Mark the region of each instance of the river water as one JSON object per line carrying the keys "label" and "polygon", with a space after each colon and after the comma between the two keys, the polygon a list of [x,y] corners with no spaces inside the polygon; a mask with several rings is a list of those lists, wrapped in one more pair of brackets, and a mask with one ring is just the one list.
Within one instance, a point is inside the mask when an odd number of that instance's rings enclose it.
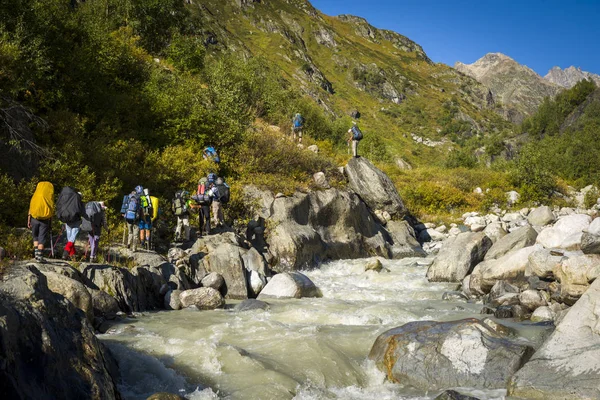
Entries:
{"label": "river water", "polygon": [[[118,323],[100,337],[111,349],[119,362],[122,382],[119,387],[125,399],[144,399],[156,392],[178,393],[190,399],[292,399],[296,400],[329,399],[433,399],[439,392],[422,392],[385,382],[384,377],[367,359],[371,346],[380,333],[408,322],[419,320],[454,320],[478,315],[482,306],[458,300],[446,301],[441,299],[444,292],[456,289],[456,284],[430,284],[425,277],[427,267],[425,259],[406,259],[382,262],[389,272],[364,271],[365,260],[338,261],[326,264],[317,270],[305,272],[322,291],[324,297],[316,299],[269,300],[270,310],[234,311],[229,305],[225,310],[197,311],[188,310],[147,313]],[[465,389],[468,393],[484,399],[501,399],[505,394],[504,390],[482,391]]]}

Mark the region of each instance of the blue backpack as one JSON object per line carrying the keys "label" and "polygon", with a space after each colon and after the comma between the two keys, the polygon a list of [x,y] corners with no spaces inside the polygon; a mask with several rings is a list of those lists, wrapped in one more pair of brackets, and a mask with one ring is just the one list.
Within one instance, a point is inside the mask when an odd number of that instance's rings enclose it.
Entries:
{"label": "blue backpack", "polygon": [[359,141],[363,139],[363,135],[357,125],[354,125],[351,129],[353,136],[353,140]]}
{"label": "blue backpack", "polygon": [[129,221],[135,221],[138,219],[139,211],[139,198],[135,195],[130,195],[128,200],[127,209],[127,210],[125,214],[125,219]]}
{"label": "blue backpack", "polygon": [[293,122],[294,128],[301,128],[303,124],[303,120],[302,116],[298,114],[294,119]]}
{"label": "blue backpack", "polygon": [[211,146],[210,146],[205,149],[206,152],[213,161],[218,163],[220,162],[220,158],[216,150]]}

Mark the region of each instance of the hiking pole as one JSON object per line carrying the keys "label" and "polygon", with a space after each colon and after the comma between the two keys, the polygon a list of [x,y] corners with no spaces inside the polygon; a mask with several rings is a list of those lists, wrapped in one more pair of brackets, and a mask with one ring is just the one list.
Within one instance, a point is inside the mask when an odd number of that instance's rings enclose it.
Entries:
{"label": "hiking pole", "polygon": [[54,253],[52,229],[52,219],[50,219],[50,232],[51,250],[51,254],[53,259],[55,258]]}
{"label": "hiking pole", "polygon": [[62,235],[64,232],[66,224],[65,224],[63,225],[62,226],[61,231],[57,238],[55,242],[54,241],[53,250],[54,250],[58,242],[62,236]]}

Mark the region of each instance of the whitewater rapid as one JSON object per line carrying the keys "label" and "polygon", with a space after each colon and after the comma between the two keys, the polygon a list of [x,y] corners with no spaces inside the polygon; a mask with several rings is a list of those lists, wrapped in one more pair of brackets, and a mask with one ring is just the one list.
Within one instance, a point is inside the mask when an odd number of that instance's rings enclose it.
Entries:
{"label": "whitewater rapid", "polygon": [[[372,344],[380,333],[408,322],[419,320],[434,320],[445,321],[477,316],[482,306],[458,300],[442,301],[443,292],[456,289],[456,284],[427,283],[425,275],[429,259],[384,260],[383,265],[389,272],[363,271],[368,259],[336,261],[305,273],[322,290],[323,298],[311,299],[269,300],[270,310],[235,311],[231,308],[237,302],[229,302],[226,309],[210,311],[196,311],[188,310],[147,313],[118,323],[100,338],[109,346],[119,363],[121,371],[120,391],[125,399],[144,399],[156,392],[178,393],[189,399],[290,399],[298,400],[323,399],[432,399],[440,392],[423,393],[385,382],[385,376],[366,360]],[[489,399],[504,398],[505,390],[483,391],[470,390],[470,394]]]}

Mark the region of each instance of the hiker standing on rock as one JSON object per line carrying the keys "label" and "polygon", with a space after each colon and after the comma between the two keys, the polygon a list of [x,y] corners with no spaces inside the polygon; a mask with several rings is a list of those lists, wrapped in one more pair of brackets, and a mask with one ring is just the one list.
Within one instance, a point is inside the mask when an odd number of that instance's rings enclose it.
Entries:
{"label": "hiker standing on rock", "polygon": [[209,195],[212,199],[213,225],[215,228],[225,226],[224,216],[223,209],[223,205],[226,205],[228,203],[230,195],[230,190],[228,185],[224,181],[222,177],[218,177],[210,188],[209,191]]}
{"label": "hiker standing on rock", "polygon": [[354,158],[359,157],[358,154],[358,145],[360,140],[362,140],[363,136],[363,135],[356,122],[352,121],[353,125],[348,131],[350,135],[347,141],[349,145],[351,141],[352,144],[352,152]]}
{"label": "hiker standing on rock", "polygon": [[209,235],[211,230],[210,219],[210,212],[211,198],[208,194],[209,187],[209,183],[207,177],[203,177],[199,180],[197,192],[192,198],[197,204],[190,205],[194,208],[199,210],[199,227],[198,236],[201,237],[204,235]]}
{"label": "hiker standing on rock", "polygon": [[300,113],[296,113],[293,119],[292,124],[292,131],[293,141],[296,141],[296,137],[298,136],[298,142],[302,144],[302,132],[304,120]]}
{"label": "hiker standing on rock", "polygon": [[103,201],[98,202],[94,201],[86,203],[85,210],[88,219],[84,220],[81,226],[81,230],[88,233],[88,243],[90,250],[90,254],[89,261],[93,263],[96,262],[99,242],[103,226],[110,234],[105,212],[106,207]]}
{"label": "hiker standing on rock", "polygon": [[[150,249],[151,237],[152,221],[152,217],[154,213],[152,202],[147,188],[143,188],[140,195],[141,215],[139,222],[140,237],[140,241],[142,248]],[[137,187],[136,190],[137,193]]]}
{"label": "hiker standing on rock", "polygon": [[34,253],[35,260],[43,263],[43,250],[49,234],[51,235],[51,219],[54,213],[54,186],[49,182],[39,182],[31,199],[28,215],[28,228],[32,230]]}
{"label": "hiker standing on rock", "polygon": [[133,251],[137,251],[137,242],[139,234],[139,223],[141,215],[140,199],[136,189],[129,194],[127,201],[127,205],[123,216],[127,225],[128,237],[127,247]]}
{"label": "hiker standing on rock", "polygon": [[63,251],[63,259],[66,260],[75,256],[76,252],[75,245],[76,239],[82,224],[82,218],[87,219],[87,217],[85,206],[82,201],[82,194],[72,187],[66,186],[60,192],[56,205],[56,214],[59,220],[65,224],[67,241]]}
{"label": "hiker standing on rock", "polygon": [[172,202],[172,210],[177,219],[177,223],[175,233],[175,241],[178,242],[181,240],[181,232],[183,227],[184,233],[184,241],[190,241],[190,235],[189,212],[192,207],[191,203],[191,199],[189,197],[189,192],[185,190],[180,190],[175,193],[175,196]]}

